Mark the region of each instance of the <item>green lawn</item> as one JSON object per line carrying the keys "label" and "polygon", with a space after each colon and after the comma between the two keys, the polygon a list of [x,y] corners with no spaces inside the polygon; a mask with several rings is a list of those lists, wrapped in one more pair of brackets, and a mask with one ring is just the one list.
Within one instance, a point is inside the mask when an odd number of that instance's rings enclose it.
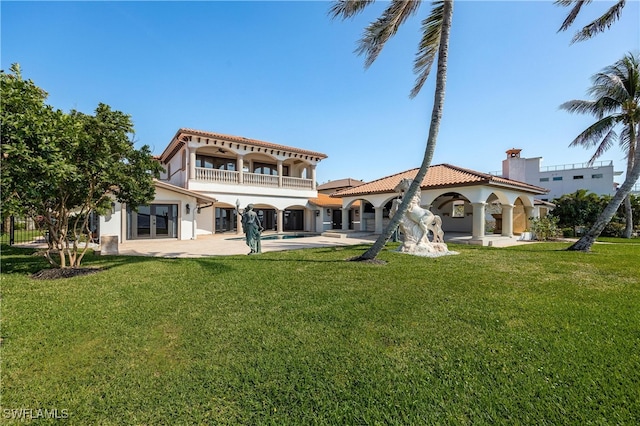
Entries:
{"label": "green lawn", "polygon": [[344,261],[363,252],[363,247],[330,248],[200,259],[163,259],[132,257],[88,257],[85,265],[105,267],[99,274],[60,280],[32,280],[28,275],[46,266],[42,259],[23,251],[2,246],[2,420],[7,420],[11,409],[58,410],[69,424],[244,424],[299,425],[408,424],[640,424],[640,244],[596,244],[590,254],[562,251],[569,244],[541,243],[502,249],[449,245],[461,254],[432,259],[384,251],[385,266]]}

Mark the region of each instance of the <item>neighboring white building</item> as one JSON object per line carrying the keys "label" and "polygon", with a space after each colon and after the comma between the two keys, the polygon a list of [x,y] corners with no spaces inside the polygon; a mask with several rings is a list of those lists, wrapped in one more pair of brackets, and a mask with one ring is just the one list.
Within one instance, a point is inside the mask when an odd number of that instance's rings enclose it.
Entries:
{"label": "neighboring white building", "polygon": [[507,157],[502,163],[502,177],[527,183],[549,189],[549,193],[542,198],[543,201],[551,201],[555,198],[559,198],[563,195],[573,193],[582,188],[598,195],[614,195],[617,185],[614,181],[614,177],[623,174],[614,170],[613,161],[599,161],[590,166],[586,164],[568,164],[556,166],[541,167],[542,157],[524,158],[520,156],[521,149],[515,149],[506,150]]}
{"label": "neighboring white building", "polygon": [[318,152],[240,137],[190,129],[179,129],[158,159],[166,171],[156,183],[156,198],[147,206],[140,206],[136,212],[128,206],[115,203],[111,214],[100,218],[100,236],[117,237],[118,243],[139,239],[195,239],[200,235],[241,232],[241,217],[236,212],[237,204],[242,211],[249,203],[254,205],[265,229],[278,232],[293,231],[319,232],[323,230],[322,217],[317,215],[317,207],[308,203],[319,195],[316,186],[316,166],[328,156]]}

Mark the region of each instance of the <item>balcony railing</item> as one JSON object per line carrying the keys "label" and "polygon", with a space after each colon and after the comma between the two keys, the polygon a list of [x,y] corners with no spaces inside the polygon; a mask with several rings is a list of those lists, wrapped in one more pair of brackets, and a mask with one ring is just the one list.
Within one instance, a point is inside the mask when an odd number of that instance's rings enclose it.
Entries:
{"label": "balcony railing", "polygon": [[[225,184],[240,184],[240,172],[207,168],[195,167],[195,180],[202,182],[218,183]],[[242,172],[242,180],[244,185],[268,187],[276,188],[279,187],[279,176]],[[282,188],[293,189],[313,189],[313,183],[310,179],[282,176]]]}
{"label": "balcony railing", "polygon": [[249,185],[257,186],[274,187],[278,187],[278,176],[250,173],[244,173],[243,178],[244,184]]}
{"label": "balcony railing", "polygon": [[221,183],[226,183],[235,184],[239,182],[239,173],[234,171],[221,170],[217,169],[207,168],[202,168],[196,167],[196,174],[195,179],[199,181],[203,181]]}
{"label": "balcony railing", "polygon": [[283,176],[282,181],[282,187],[286,188],[297,189],[313,189],[312,180],[303,178],[289,177]]}

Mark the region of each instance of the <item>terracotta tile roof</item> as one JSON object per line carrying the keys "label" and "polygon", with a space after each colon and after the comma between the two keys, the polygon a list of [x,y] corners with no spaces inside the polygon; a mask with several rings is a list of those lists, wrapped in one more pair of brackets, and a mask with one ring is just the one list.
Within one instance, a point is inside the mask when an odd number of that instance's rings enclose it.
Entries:
{"label": "terracotta tile roof", "polygon": [[[548,190],[537,186],[484,173],[462,168],[448,164],[443,164],[439,165],[434,165],[430,167],[421,185],[421,189],[431,189],[475,185],[483,185],[509,187],[527,192],[538,194],[543,194],[548,192]],[[333,197],[342,197],[378,193],[390,193],[403,178],[414,178],[420,169],[416,168],[366,183],[357,187],[343,190],[330,195]]]}
{"label": "terracotta tile roof", "polygon": [[251,139],[244,137],[211,132],[187,128],[180,128],[173,139],[179,138],[183,134],[192,135],[198,137],[217,139],[242,144],[242,143],[273,149],[290,152],[293,152],[320,158],[321,159],[327,158],[327,155],[322,153],[299,148],[281,145],[255,139]]}
{"label": "terracotta tile roof", "polygon": [[323,190],[352,187],[358,186],[366,183],[363,181],[351,178],[343,178],[345,179],[340,179],[332,181],[327,182],[318,186],[317,189],[319,190]]}
{"label": "terracotta tile roof", "polygon": [[218,201],[215,198],[190,190],[170,184],[166,182],[161,181],[157,179],[154,179],[154,183],[156,187],[165,189],[174,192],[189,196],[195,197],[199,203],[214,203]]}
{"label": "terracotta tile roof", "polygon": [[[309,203],[322,208],[335,208],[337,209],[342,208],[342,204],[341,200],[332,197],[326,194],[318,193],[318,198],[309,198]],[[359,207],[360,201],[358,200],[351,205],[351,207]]]}

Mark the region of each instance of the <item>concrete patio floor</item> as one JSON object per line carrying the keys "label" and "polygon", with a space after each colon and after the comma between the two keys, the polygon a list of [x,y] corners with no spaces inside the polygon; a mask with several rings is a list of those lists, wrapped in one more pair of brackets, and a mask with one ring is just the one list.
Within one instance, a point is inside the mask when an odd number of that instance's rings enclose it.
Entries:
{"label": "concrete patio floor", "polygon": [[[173,258],[186,258],[233,255],[246,255],[250,251],[241,234],[200,235],[197,240],[144,240],[130,241],[119,245],[119,255],[132,255]],[[309,248],[349,246],[364,244],[373,244],[378,235],[369,233],[349,232],[339,238],[334,236],[312,236],[300,238],[262,239],[261,244],[263,253],[268,252]],[[496,247],[504,247],[521,244],[531,244],[531,241],[520,241],[515,237],[511,238],[498,235],[487,235],[485,245]],[[469,244],[471,239],[469,235],[451,233],[445,236],[445,243]]]}

